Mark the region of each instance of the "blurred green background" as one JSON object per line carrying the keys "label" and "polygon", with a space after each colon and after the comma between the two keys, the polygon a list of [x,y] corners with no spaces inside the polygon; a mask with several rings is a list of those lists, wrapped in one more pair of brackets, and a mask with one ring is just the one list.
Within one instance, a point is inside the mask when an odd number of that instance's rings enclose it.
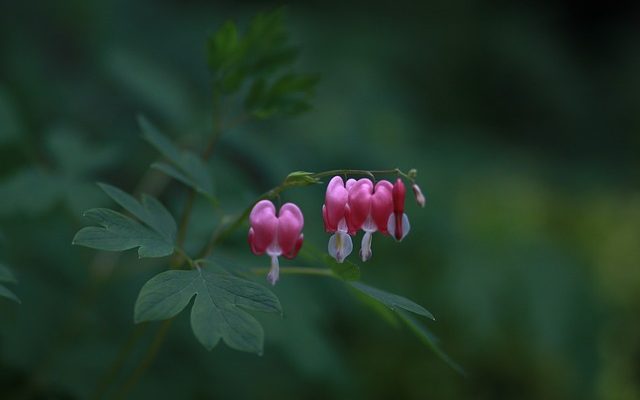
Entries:
{"label": "blurred green background", "polygon": [[[284,318],[260,316],[267,334],[263,357],[233,351],[222,345],[207,353],[192,337],[186,312],[179,315],[158,355],[131,393],[131,398],[576,399],[640,399],[640,46],[637,3],[585,4],[556,2],[410,1],[389,2],[314,2],[287,6],[292,41],[301,47],[300,69],[321,74],[313,111],[295,119],[245,124],[224,134],[210,163],[224,214],[237,212],[293,170],[416,168],[428,201],[426,209],[407,203],[412,231],[400,245],[380,236],[374,238],[372,261],[362,266],[364,282],[415,300],[434,313],[438,322],[428,323],[444,348],[467,372],[466,378],[454,372],[405,329],[386,322],[333,281],[285,276],[275,288],[285,310]],[[166,260],[138,261],[134,252],[107,254],[70,246],[73,234],[86,223],[80,215],[86,208],[111,204],[93,183],[100,179],[132,192],[157,154],[141,140],[135,117],[142,112],[187,148],[201,146],[211,128],[210,89],[204,49],[206,38],[229,18],[243,26],[253,14],[279,5],[269,2],[135,1],[91,2],[69,0],[53,2],[3,2],[0,6],[0,262],[11,267],[20,282],[11,286],[23,304],[0,300],[0,398],[87,398],[94,394],[133,330],[132,311],[138,290],[146,280],[166,267]],[[298,202],[306,213],[305,244],[324,250],[329,236],[322,231],[321,210],[324,186],[288,191],[282,200]],[[219,222],[221,213],[197,202],[188,245],[197,248]],[[143,355],[158,325],[150,324],[113,377],[112,397]],[[229,240],[221,256],[252,266],[267,266],[268,259],[250,255],[244,230]],[[177,216],[187,191],[172,182],[161,198]],[[159,176],[144,191],[165,183]]]}

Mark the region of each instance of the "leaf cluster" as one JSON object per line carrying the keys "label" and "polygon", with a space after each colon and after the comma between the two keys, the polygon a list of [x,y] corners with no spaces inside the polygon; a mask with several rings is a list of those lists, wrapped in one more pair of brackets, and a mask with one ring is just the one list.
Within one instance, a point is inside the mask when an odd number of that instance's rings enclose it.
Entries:
{"label": "leaf cluster", "polygon": [[252,19],[245,32],[241,33],[234,22],[230,21],[224,24],[207,42],[207,60],[214,82],[214,89],[224,96],[243,92],[243,105],[247,114],[260,119],[282,116],[294,116],[311,109],[310,100],[320,77],[312,74],[302,74],[293,71],[293,65],[298,57],[298,50],[290,44],[284,21],[284,13],[282,8],[268,13],[259,14]]}

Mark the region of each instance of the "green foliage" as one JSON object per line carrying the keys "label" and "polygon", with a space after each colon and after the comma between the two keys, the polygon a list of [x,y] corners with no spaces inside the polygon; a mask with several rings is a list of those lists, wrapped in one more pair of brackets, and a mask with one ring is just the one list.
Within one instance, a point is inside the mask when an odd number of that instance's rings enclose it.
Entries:
{"label": "green foliage", "polygon": [[[17,281],[15,277],[9,268],[2,264],[0,264],[0,283],[17,283]],[[0,296],[14,301],[18,303],[21,303],[20,299],[11,291],[7,287],[2,284],[0,284]]]}
{"label": "green foliage", "polygon": [[324,255],[323,258],[324,264],[330,267],[333,273],[342,279],[346,281],[354,281],[359,280],[361,275],[360,271],[360,267],[356,264],[348,260],[345,260],[341,263],[339,263],[334,259],[328,255]]}
{"label": "green foliage", "polygon": [[105,184],[100,184],[101,188],[115,201],[145,224],[145,225],[129,217],[115,211],[102,208],[92,209],[85,212],[85,216],[101,227],[94,226],[82,228],[73,239],[73,244],[108,251],[121,251],[134,248],[138,248],[139,257],[161,257],[173,254],[177,228],[175,221],[171,215],[158,200],[151,196],[143,195],[141,203],[131,196],[119,189]]}
{"label": "green foliage", "polygon": [[240,35],[234,23],[227,21],[209,40],[207,46],[207,54],[210,69],[214,77],[215,87],[224,95],[234,94],[247,86],[248,92],[244,97],[244,106],[247,113],[254,117],[262,119],[280,116],[294,116],[310,109],[309,99],[313,96],[318,79],[317,75],[299,74],[290,70],[297,57],[297,49],[288,44],[288,37],[284,24],[284,11],[280,9],[269,13],[260,14],[253,18],[244,35]]}
{"label": "green foliage", "polygon": [[419,337],[421,341],[435,353],[439,358],[456,371],[462,375],[466,375],[464,369],[442,350],[439,345],[438,340],[428,329],[428,328],[419,322],[412,316],[408,313],[401,310],[396,310],[397,315],[399,315],[400,319]]}
{"label": "green foliage", "polygon": [[400,309],[408,311],[435,320],[435,319],[431,313],[423,307],[401,296],[386,292],[372,287],[360,282],[350,282],[349,284],[358,291],[376,300],[390,308],[392,310],[397,311]]}
{"label": "green foliage", "polygon": [[273,293],[263,286],[250,281],[235,277],[220,270],[212,271],[199,269],[186,271],[178,270],[165,271],[150,279],[142,288],[135,305],[134,317],[135,323],[168,319],[173,317],[183,310],[194,296],[196,296],[191,312],[191,326],[196,337],[203,346],[209,350],[213,349],[221,339],[230,347],[237,350],[261,354],[263,350],[264,333],[261,324],[243,309],[282,314],[282,309],[278,299]]}
{"label": "green foliage", "polygon": [[396,316],[409,327],[412,332],[417,335],[419,339],[443,361],[461,375],[465,375],[464,370],[440,348],[437,338],[428,330],[428,328],[416,320],[411,313],[419,315],[435,320],[432,314],[423,307],[401,296],[393,294],[371,287],[360,282],[349,282],[350,286],[356,289],[356,294],[361,301],[369,306],[375,311],[384,319],[392,325],[397,326],[398,322]]}
{"label": "green foliage", "polygon": [[161,153],[170,163],[160,162],[152,164],[152,167],[160,171],[190,187],[209,198],[213,200],[213,179],[205,162],[198,156],[190,151],[178,149],[174,144],[143,116],[139,116],[138,120],[140,128],[143,133],[143,138]]}

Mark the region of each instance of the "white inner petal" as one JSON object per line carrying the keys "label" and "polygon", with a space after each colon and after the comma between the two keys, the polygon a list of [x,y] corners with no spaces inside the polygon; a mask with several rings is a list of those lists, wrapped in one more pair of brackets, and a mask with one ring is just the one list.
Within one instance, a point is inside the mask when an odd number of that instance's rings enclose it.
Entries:
{"label": "white inner petal", "polygon": [[409,233],[410,229],[410,225],[408,217],[405,212],[404,214],[403,212],[402,221],[402,227],[403,233],[402,231],[402,236],[401,240]]}
{"label": "white inner petal", "polygon": [[347,256],[352,252],[353,248],[352,239],[348,234],[344,232],[339,231],[330,237],[328,244],[328,251],[331,256],[338,262],[342,263]]}
{"label": "white inner petal", "polygon": [[267,280],[273,285],[278,281],[279,277],[279,263],[278,256],[272,254],[271,259],[271,267],[269,272],[267,276]]}
{"label": "white inner petal", "polygon": [[372,232],[370,232],[366,231],[363,237],[361,245],[360,253],[362,261],[365,262],[371,258],[372,254],[371,246],[372,242]]}

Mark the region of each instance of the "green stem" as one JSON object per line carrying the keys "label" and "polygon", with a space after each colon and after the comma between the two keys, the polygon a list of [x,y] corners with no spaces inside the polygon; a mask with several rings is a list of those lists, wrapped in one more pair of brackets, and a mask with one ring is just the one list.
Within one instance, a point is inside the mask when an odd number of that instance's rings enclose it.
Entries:
{"label": "green stem", "polygon": [[127,340],[124,346],[120,350],[115,360],[111,365],[108,371],[98,383],[91,397],[93,399],[99,399],[103,398],[106,391],[109,386],[115,379],[118,373],[124,365],[137,340],[141,337],[148,325],[149,324],[140,324],[135,326],[134,330]]}
{"label": "green stem", "polygon": [[113,398],[124,399],[130,391],[137,383],[146,370],[151,364],[155,358],[174,319],[169,319],[164,321],[163,321],[154,338],[144,357],[135,369],[129,378],[125,383],[122,388]]}
{"label": "green stem", "polygon": [[[299,267],[280,267],[280,273],[284,274],[305,275],[322,276],[337,278],[331,269],[325,268]],[[263,275],[269,273],[269,268],[252,268],[251,272],[258,275]]]}
{"label": "green stem", "polygon": [[[121,390],[119,398],[123,398],[135,386],[145,371],[153,361],[156,356],[159,349],[173,320],[173,318],[163,322],[161,327],[156,334],[150,347],[145,356],[137,366]],[[176,268],[182,263],[182,259],[187,260],[192,269],[195,265],[192,259],[182,250],[182,246],[185,241],[196,192],[195,190],[191,190],[187,199],[178,228],[176,243],[176,256],[171,264],[171,268]],[[214,89],[213,98],[213,130],[211,138],[204,151],[203,157],[206,161],[212,154],[216,143],[222,134],[222,125],[220,108],[221,102],[221,97],[218,91]]]}

